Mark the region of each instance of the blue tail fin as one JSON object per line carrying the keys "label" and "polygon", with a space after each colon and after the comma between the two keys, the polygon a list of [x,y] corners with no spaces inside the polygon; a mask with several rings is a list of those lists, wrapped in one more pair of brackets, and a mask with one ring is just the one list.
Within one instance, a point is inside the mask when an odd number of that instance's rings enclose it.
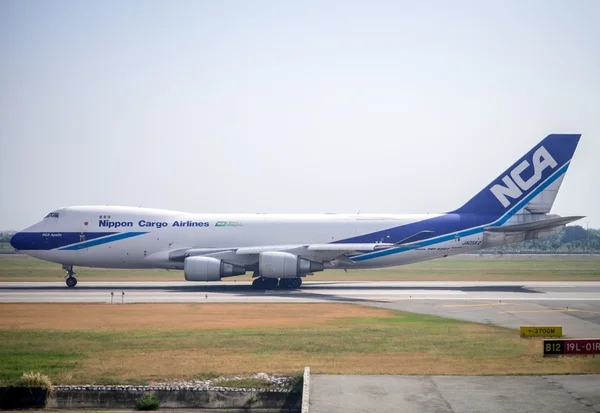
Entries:
{"label": "blue tail fin", "polygon": [[543,213],[548,212],[553,202],[563,177],[569,165],[581,135],[577,134],[553,134],[548,136],[486,187],[453,213],[475,213],[493,216],[501,216],[511,210],[519,210],[530,206],[533,213]]}

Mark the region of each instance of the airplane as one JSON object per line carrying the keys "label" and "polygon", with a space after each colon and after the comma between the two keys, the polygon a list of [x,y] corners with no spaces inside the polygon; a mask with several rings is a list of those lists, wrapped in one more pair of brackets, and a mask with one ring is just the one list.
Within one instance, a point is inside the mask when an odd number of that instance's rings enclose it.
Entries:
{"label": "airplane", "polygon": [[36,258],[61,264],[66,273],[67,287],[76,287],[74,266],[112,268],[151,268],[183,270],[185,280],[208,282],[252,272],[255,278],[252,284],[255,289],[299,288],[304,277],[326,269],[361,269],[394,266],[419,262],[557,234],[569,223],[584,217],[580,216],[563,217],[549,213],[581,136],[577,134],[550,134],[461,207],[448,213],[415,215],[369,214],[196,214],[156,209],[115,206],[74,206],[61,208],[49,213],[39,222],[14,235],[10,242],[15,249]]}

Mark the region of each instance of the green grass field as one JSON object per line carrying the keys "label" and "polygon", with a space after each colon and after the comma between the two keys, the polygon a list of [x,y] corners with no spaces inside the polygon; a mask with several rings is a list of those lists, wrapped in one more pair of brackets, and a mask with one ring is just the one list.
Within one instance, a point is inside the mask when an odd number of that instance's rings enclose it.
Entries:
{"label": "green grass field", "polygon": [[[40,371],[50,376],[54,383],[63,384],[94,383],[103,384],[126,383],[150,383],[154,381],[257,372],[297,374],[308,364],[314,373],[346,374],[555,374],[600,373],[600,360],[591,358],[543,358],[541,339],[521,339],[516,331],[493,326],[470,323],[430,316],[344,304],[274,304],[265,312],[262,304],[168,304],[173,318],[161,318],[161,305],[39,305],[27,315],[20,314],[20,309],[34,304],[2,304],[0,310],[0,383],[12,383],[25,371]],[[153,328],[139,327],[135,316],[119,327],[85,329],[65,326],[60,317],[88,317],[86,312],[94,313],[94,323],[113,318],[115,312],[143,314]],[[181,311],[183,318],[195,313],[197,318],[217,316],[213,308],[226,315],[241,306],[246,313],[261,315],[244,319],[233,317],[221,328],[186,327],[187,321],[178,322],[177,311]],[[336,312],[336,316],[311,320],[310,326],[287,321],[282,328],[281,319],[301,313],[305,318],[317,313],[321,315]],[[39,311],[51,311],[57,316],[47,322],[46,328],[28,328],[28,322],[37,323]]]}
{"label": "green grass field", "polygon": [[[440,259],[405,266],[373,270],[350,270],[346,272],[338,270],[330,270],[310,276],[305,280],[370,280],[391,281],[396,280],[485,281],[558,281],[562,280],[581,281],[600,280],[600,256],[593,255],[525,256],[492,256],[463,255]],[[0,281],[63,281],[64,272],[59,265],[23,256],[0,256]],[[182,271],[151,270],[115,270],[84,268],[75,268],[80,281],[180,281],[184,280]],[[234,277],[230,280],[250,280],[250,274],[242,277]]]}

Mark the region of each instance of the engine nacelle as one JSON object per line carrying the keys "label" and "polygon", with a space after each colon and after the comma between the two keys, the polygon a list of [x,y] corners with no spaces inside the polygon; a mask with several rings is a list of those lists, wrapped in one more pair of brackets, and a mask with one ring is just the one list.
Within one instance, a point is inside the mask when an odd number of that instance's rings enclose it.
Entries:
{"label": "engine nacelle", "polygon": [[287,252],[272,251],[268,252],[263,252],[259,254],[259,272],[262,277],[271,278],[292,278],[318,271],[322,271],[324,267],[323,263],[317,262],[302,258]]}
{"label": "engine nacelle", "polygon": [[198,256],[186,257],[184,263],[184,273],[186,281],[218,281],[223,277],[239,275],[243,275],[246,271],[244,266],[235,265],[213,257]]}

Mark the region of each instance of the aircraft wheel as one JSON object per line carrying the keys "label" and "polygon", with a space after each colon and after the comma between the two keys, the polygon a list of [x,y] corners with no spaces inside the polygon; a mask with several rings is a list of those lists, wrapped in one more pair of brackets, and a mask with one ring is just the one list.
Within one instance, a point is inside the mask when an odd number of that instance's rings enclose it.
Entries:
{"label": "aircraft wheel", "polygon": [[299,288],[302,284],[302,279],[299,277],[291,279],[291,287],[294,288]]}
{"label": "aircraft wheel", "polygon": [[257,277],[252,283],[252,287],[255,289],[265,289],[266,287],[265,283],[265,279],[262,277]]}
{"label": "aircraft wheel", "polygon": [[66,278],[66,285],[70,288],[72,288],[76,286],[77,284],[77,280],[75,277],[69,276],[70,277]]}
{"label": "aircraft wheel", "polygon": [[279,282],[279,286],[282,288],[290,288],[291,286],[291,284],[290,279],[285,278],[281,278]]}
{"label": "aircraft wheel", "polygon": [[276,278],[265,278],[264,280],[265,288],[268,289],[274,289],[277,287],[279,280]]}

